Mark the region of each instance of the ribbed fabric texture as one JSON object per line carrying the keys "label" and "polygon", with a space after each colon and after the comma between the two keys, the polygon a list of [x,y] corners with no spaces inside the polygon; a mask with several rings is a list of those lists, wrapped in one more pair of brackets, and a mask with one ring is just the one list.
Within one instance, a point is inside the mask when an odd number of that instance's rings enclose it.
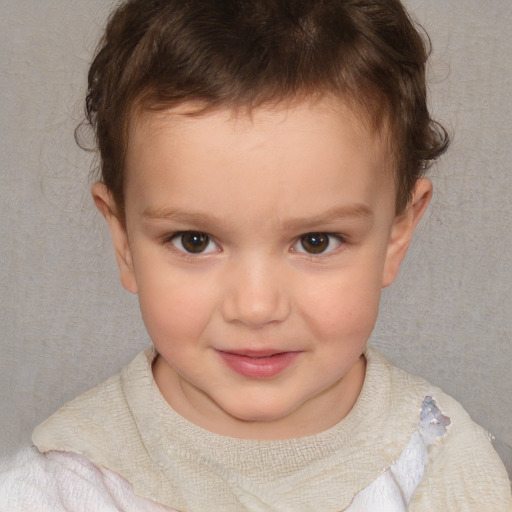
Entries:
{"label": "ribbed fabric texture", "polygon": [[373,349],[367,349],[367,375],[359,399],[347,417],[334,427],[317,435],[281,441],[254,441],[231,438],[205,431],[181,417],[164,400],[152,377],[151,364],[155,356],[154,348],[148,348],[119,374],[64,406],[35,430],[33,440],[40,451],[60,450],[80,453],[96,464],[116,472],[129,481],[137,494],[184,512],[275,511],[307,511],[338,512],[348,507],[357,493],[366,487],[397,460],[417,428],[424,396],[433,396],[441,412],[452,419],[447,434],[431,448],[429,467],[410,505],[410,512],[441,511],[509,512],[511,508],[509,481],[504,467],[492,448],[485,431],[472,422],[460,405],[437,388],[392,366]]}

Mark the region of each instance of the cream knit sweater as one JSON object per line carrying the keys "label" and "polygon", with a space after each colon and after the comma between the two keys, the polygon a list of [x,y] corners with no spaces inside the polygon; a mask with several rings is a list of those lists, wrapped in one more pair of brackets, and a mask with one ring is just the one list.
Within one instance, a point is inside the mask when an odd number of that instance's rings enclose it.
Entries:
{"label": "cream knit sweater", "polygon": [[[433,397],[440,411],[452,420],[446,433],[429,447],[427,467],[409,505],[409,512],[444,511],[511,512],[510,484],[504,467],[490,444],[487,433],[473,422],[458,403],[431,385],[392,366],[374,350],[367,349],[367,374],[361,395],[349,415],[336,426],[317,435],[282,441],[253,441],[231,438],[208,432],[190,423],[172,410],[160,393],[152,377],[151,365],[156,353],[150,348],[141,354],[119,374],[64,406],[35,430],[32,441],[42,453],[54,450],[82,454],[99,467],[106,468],[120,475],[132,485],[136,494],[182,512],[277,511],[294,511],[340,512],[350,506],[355,497],[398,461],[418,427],[422,402],[427,395]],[[376,511],[387,510],[384,503]]]}

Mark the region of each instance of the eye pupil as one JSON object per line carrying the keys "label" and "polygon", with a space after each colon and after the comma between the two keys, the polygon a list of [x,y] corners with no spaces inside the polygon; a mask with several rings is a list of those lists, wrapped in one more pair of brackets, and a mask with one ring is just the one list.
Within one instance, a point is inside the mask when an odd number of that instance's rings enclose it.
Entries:
{"label": "eye pupil", "polygon": [[188,232],[181,235],[181,240],[182,244],[186,251],[193,253],[200,253],[204,251],[208,245],[209,241],[208,235],[198,232]]}
{"label": "eye pupil", "polygon": [[311,234],[304,235],[301,239],[301,244],[304,250],[310,253],[316,254],[321,253],[325,251],[329,245],[329,238],[327,234],[323,233],[309,233]]}

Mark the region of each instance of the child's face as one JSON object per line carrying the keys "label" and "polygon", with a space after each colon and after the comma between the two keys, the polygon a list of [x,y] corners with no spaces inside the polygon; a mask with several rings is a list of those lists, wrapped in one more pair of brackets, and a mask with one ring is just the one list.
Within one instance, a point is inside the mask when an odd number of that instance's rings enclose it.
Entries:
{"label": "child's face", "polygon": [[267,439],[302,436],[326,429],[344,417],[356,401],[363,382],[365,363],[361,355],[376,321],[381,289],[393,281],[415,225],[427,205],[430,194],[430,183],[420,180],[410,208],[399,219],[395,215],[395,186],[378,133],[371,135],[357,117],[337,101],[327,99],[317,103],[272,110],[264,108],[237,118],[226,110],[200,117],[184,117],[185,107],[168,112],[145,114],[135,125],[130,135],[126,164],[126,232],[113,213],[116,209],[107,191],[99,185],[94,188],[96,202],[110,222],[124,286],[139,295],[141,311],[151,339],[160,354],[154,366],[155,379],[165,398],[179,413],[204,428],[232,436]]}

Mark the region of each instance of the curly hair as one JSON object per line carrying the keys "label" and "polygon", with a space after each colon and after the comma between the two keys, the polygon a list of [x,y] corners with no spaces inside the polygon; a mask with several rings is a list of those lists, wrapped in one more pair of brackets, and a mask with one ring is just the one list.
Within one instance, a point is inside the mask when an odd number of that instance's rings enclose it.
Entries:
{"label": "curly hair", "polygon": [[446,130],[431,118],[427,105],[425,70],[431,43],[416,28],[399,0],[129,0],[120,5],[111,16],[89,72],[86,105],[87,122],[94,128],[101,161],[101,179],[112,193],[120,212],[124,211],[124,162],[130,121],[136,109],[150,110],[171,108],[188,101],[201,102],[205,110],[225,108],[254,108],[267,103],[333,94],[352,107],[374,127],[388,126],[391,157],[390,161],[396,185],[396,212],[401,212],[408,203],[416,182],[435,159],[446,150],[449,140]]}

